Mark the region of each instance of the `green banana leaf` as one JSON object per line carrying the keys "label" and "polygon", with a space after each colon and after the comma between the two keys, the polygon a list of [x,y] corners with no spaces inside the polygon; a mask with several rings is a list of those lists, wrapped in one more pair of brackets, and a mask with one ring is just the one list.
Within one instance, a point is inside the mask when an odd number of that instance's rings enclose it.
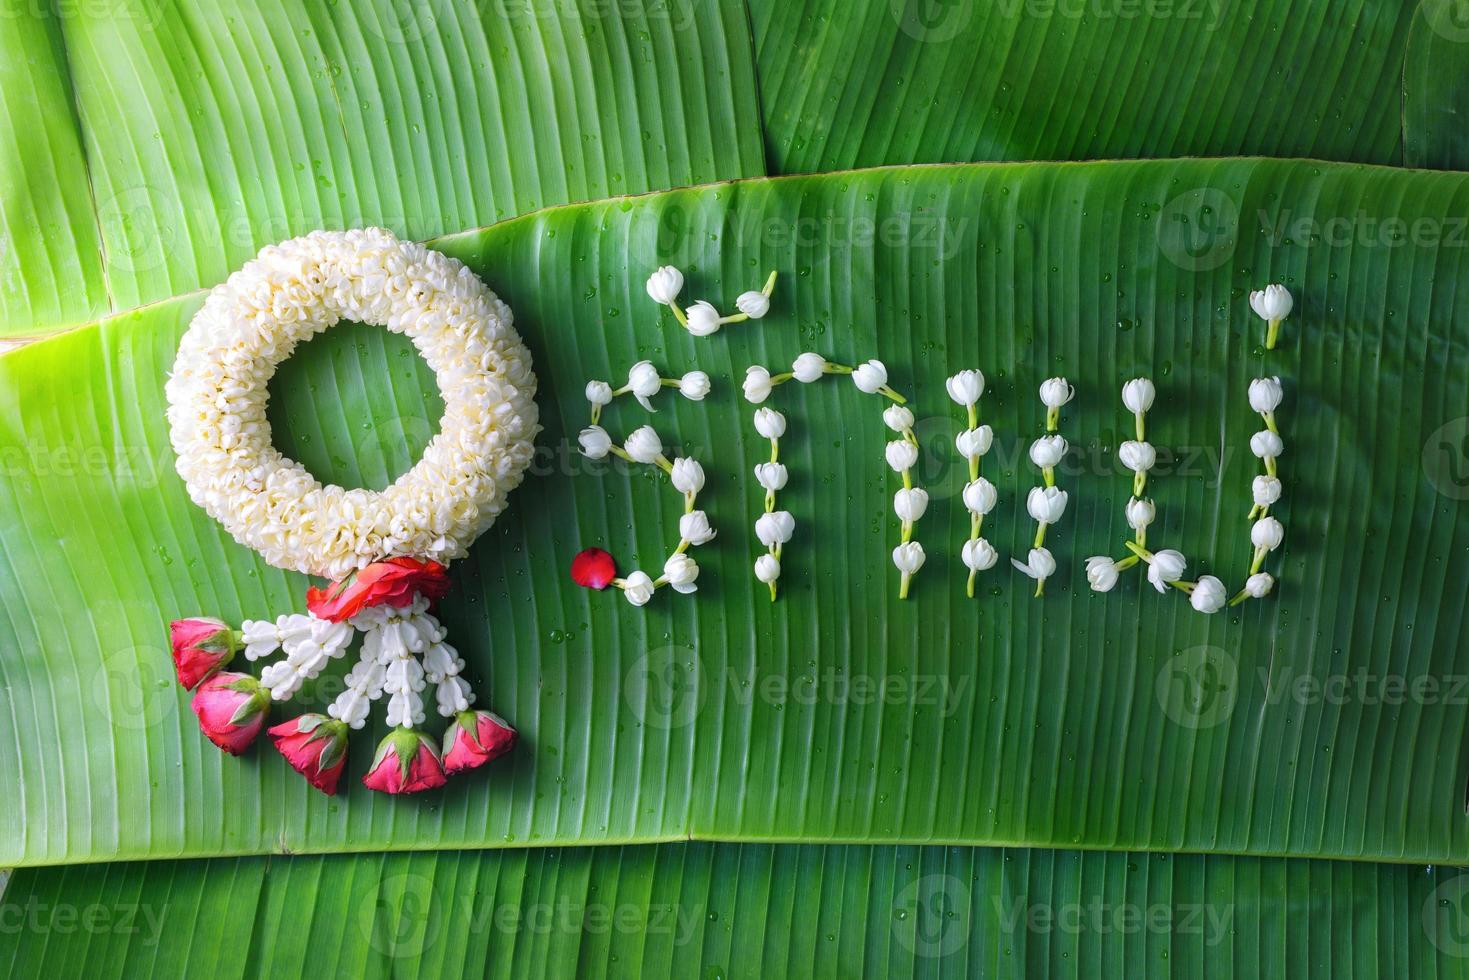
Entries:
{"label": "green banana leaf", "polygon": [[489,223],[542,206],[765,173],[748,19],[739,0],[662,0],[653,4],[373,2],[344,3],[120,0],[104,3],[35,4],[0,19],[0,105],[8,130],[0,149],[0,336],[35,336],[218,282],[262,246],[317,228],[379,224],[418,239]]}
{"label": "green banana leaf", "polygon": [[[1466,860],[1464,718],[1454,659],[1465,644],[1464,426],[1469,403],[1469,294],[1457,289],[1469,177],[1300,161],[1229,160],[907,168],[723,184],[542,212],[435,243],[468,263],[513,306],[541,377],[542,452],[510,511],[455,568],[443,616],[478,691],[526,736],[512,759],[425,798],[391,799],[350,783],[342,799],[317,795],[267,747],[237,761],[204,741],[171,674],[163,626],[181,613],[257,618],[301,607],[306,580],[268,568],[188,501],[168,449],[161,384],[198,296],[162,303],[0,357],[0,673],[0,767],[13,779],[12,805],[0,810],[0,861],[19,865],[230,854],[712,840],[963,843],[1304,855],[1406,861]],[[1122,554],[1129,482],[1113,454],[1129,427],[1116,394],[1123,379],[1149,373],[1160,385],[1150,436],[1171,452],[1152,486],[1161,514],[1151,536],[1237,586],[1249,565],[1249,378],[1282,374],[1286,544],[1266,566],[1281,579],[1276,595],[1209,618],[1131,577],[1108,596],[1089,593],[1080,567],[1088,554]],[[340,328],[304,348],[272,386],[277,443],[327,479],[377,486],[409,463],[434,426],[432,383],[405,345],[368,328]],[[681,510],[665,481],[576,454],[587,378],[617,378],[641,356],[673,374],[699,366],[717,379],[701,405],[664,393],[655,416],[619,402],[607,423],[620,436],[645,421],[705,463],[717,541],[702,550],[698,596],[660,595],[644,610],[568,582],[570,556],[589,544],[609,548],[626,568],[661,565]],[[916,535],[930,551],[908,602],[898,601],[890,552],[897,538],[879,403],[841,379],[778,389],[793,480],[780,499],[797,518],[777,603],[751,575],[760,494],[749,469],[767,451],[737,390],[746,364],[785,365],[807,348],[849,362],[879,355],[920,416],[921,482],[935,497]],[[1022,447],[1041,428],[1040,379],[1064,372],[1080,390],[1061,423],[1075,450],[1060,475],[1073,503],[1048,540],[1062,563],[1043,600],[1003,561],[968,600],[957,550],[968,532],[944,376],[975,365],[991,377],[981,409],[998,434],[986,471],[1002,494],[986,533],[1005,555],[1023,554],[1034,529],[1020,502],[1036,478]],[[689,295],[722,303],[780,269],[771,316],[695,340],[645,297],[642,279],[662,261],[685,268]],[[1299,299],[1280,349],[1266,356],[1246,289],[1286,281]],[[350,769],[360,774],[377,731],[354,736]]]}
{"label": "green banana leaf", "polygon": [[1274,858],[889,846],[872,847],[672,844],[655,846],[163,862],[18,871],[0,903],[0,964],[10,976],[168,977],[327,976],[568,976],[826,977],[1247,976],[1464,976],[1469,973],[1463,900],[1469,876],[1414,867]]}
{"label": "green banana leaf", "polygon": [[1453,0],[1421,0],[1412,25],[1404,71],[1404,155],[1407,166],[1443,169],[1464,169],[1469,162],[1469,140],[1460,121],[1469,105],[1469,21],[1462,6]]}
{"label": "green banana leaf", "polygon": [[[972,161],[1262,155],[1401,164],[1405,55],[1415,3],[1395,0],[930,0],[750,0],[771,173],[817,172],[890,164]],[[1454,81],[1440,74],[1428,106],[1442,109],[1438,96]]]}

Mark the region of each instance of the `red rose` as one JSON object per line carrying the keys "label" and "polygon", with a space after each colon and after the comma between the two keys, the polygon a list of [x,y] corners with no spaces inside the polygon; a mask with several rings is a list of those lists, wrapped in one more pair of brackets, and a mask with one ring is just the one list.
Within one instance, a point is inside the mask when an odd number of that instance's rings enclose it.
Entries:
{"label": "red rose", "polygon": [[596,548],[588,548],[574,557],[571,567],[571,577],[575,584],[588,588],[603,590],[616,578],[616,565],[612,555],[604,550]]}
{"label": "red rose", "polygon": [[371,789],[397,795],[445,786],[446,780],[439,754],[431,737],[412,729],[398,727],[379,743],[370,771],[363,778],[364,785]]}
{"label": "red rose", "polygon": [[307,590],[307,605],[311,613],[323,620],[341,623],[366,608],[384,604],[395,607],[409,606],[415,595],[421,595],[432,603],[447,594],[449,587],[446,567],[438,562],[407,557],[393,557],[367,566],[324,589],[313,587]]}
{"label": "red rose", "polygon": [[198,717],[204,734],[218,747],[237,756],[256,738],[264,724],[270,701],[269,691],[263,688],[255,678],[247,674],[226,672],[217,674],[205,681],[192,697],[191,706]]}
{"label": "red rose", "polygon": [[179,681],[187,690],[191,690],[208,677],[229,663],[238,648],[238,634],[220,620],[209,618],[192,618],[170,622],[170,638],[173,656]]}
{"label": "red rose", "polygon": [[510,751],[518,737],[516,731],[500,717],[490,712],[474,710],[459,713],[445,736],[444,769],[449,774],[478,767]]}
{"label": "red rose", "polygon": [[304,776],[310,784],[328,795],[334,795],[347,758],[347,727],[345,723],[317,714],[306,714],[268,729],[268,733],[277,748],[293,768]]}

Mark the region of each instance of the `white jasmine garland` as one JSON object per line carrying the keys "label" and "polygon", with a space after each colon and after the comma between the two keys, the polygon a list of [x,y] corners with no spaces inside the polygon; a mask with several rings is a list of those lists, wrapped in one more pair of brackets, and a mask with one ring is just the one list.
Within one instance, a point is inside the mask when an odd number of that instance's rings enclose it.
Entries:
{"label": "white jasmine garland", "polygon": [[1252,453],[1263,460],[1274,460],[1284,452],[1283,441],[1278,434],[1267,430],[1262,430],[1251,436],[1250,445]]}
{"label": "white jasmine garland", "polygon": [[921,569],[925,562],[926,556],[921,544],[915,541],[910,541],[898,545],[894,549],[892,555],[894,563],[904,577],[909,577]]}
{"label": "white jasmine garland", "polygon": [[1055,468],[1064,457],[1069,447],[1066,440],[1057,433],[1061,408],[1075,397],[1075,389],[1063,376],[1045,380],[1038,391],[1046,410],[1045,424],[1046,434],[1032,442],[1029,451],[1030,460],[1042,471],[1044,486],[1033,489],[1027,497],[1027,509],[1037,525],[1033,546],[1026,562],[1012,559],[1012,564],[1023,573],[1036,580],[1035,597],[1042,597],[1046,580],[1056,567],[1054,557],[1044,545],[1048,529],[1064,514],[1068,495],[1056,487]]}
{"label": "white jasmine garland", "polygon": [[746,399],[753,404],[759,404],[765,401],[771,393],[773,387],[771,375],[767,369],[758,365],[752,365],[747,368],[747,372],[742,387]]}
{"label": "white jasmine garland", "polygon": [[1039,390],[1040,397],[1044,405],[1049,409],[1058,409],[1066,404],[1074,398],[1075,390],[1062,376],[1045,380]]}
{"label": "white jasmine garland", "polygon": [[1280,521],[1272,516],[1267,516],[1255,522],[1251,531],[1251,541],[1256,548],[1268,551],[1272,551],[1279,547],[1283,541],[1284,529]]}
{"label": "white jasmine garland", "polygon": [[1067,441],[1063,436],[1053,434],[1036,439],[1030,446],[1029,455],[1032,462],[1038,467],[1044,469],[1054,468],[1065,456],[1069,448]]}
{"label": "white jasmine garland", "polygon": [[894,404],[884,410],[883,419],[888,428],[895,432],[902,434],[912,429],[915,419],[913,412],[905,406]]}
{"label": "white jasmine garland", "polygon": [[777,440],[785,434],[787,424],[785,416],[776,410],[763,406],[754,413],[754,424],[757,431],[760,435],[768,439]]}
{"label": "white jasmine garland", "polygon": [[684,276],[680,270],[672,266],[663,266],[656,270],[648,279],[646,289],[651,299],[658,304],[671,306],[675,304],[684,284]]}
{"label": "white jasmine garland", "polygon": [[987,570],[995,566],[998,560],[998,554],[995,548],[986,540],[982,538],[977,538],[966,541],[961,550],[962,561],[971,572],[977,572]]}
{"label": "white jasmine garland", "polygon": [[996,504],[998,495],[995,487],[987,478],[977,477],[966,484],[962,492],[962,499],[965,507],[973,514],[981,517],[990,513]]}
{"label": "white jasmine garland", "polygon": [[792,373],[796,381],[803,383],[812,383],[818,380],[826,373],[827,361],[822,355],[808,351],[798,356],[793,364]]}
{"label": "white jasmine garland", "polygon": [[951,399],[957,404],[966,408],[975,405],[982,397],[985,387],[985,377],[979,370],[969,369],[961,371],[946,380],[946,389]]}
{"label": "white jasmine garland", "polygon": [[887,463],[895,472],[902,473],[910,469],[916,464],[918,457],[918,447],[905,439],[887,442],[885,449],[885,455]]}
{"label": "white jasmine garland", "polygon": [[[166,388],[171,441],[192,500],[220,522],[231,535],[275,566],[335,580],[380,558],[401,555],[447,561],[464,556],[470,543],[495,521],[531,459],[538,418],[530,356],[513,329],[511,312],[464,264],[416,243],[401,241],[382,228],[315,233],[267,248],[210,293],[184,335]],[[446,411],[419,463],[382,492],[324,485],[272,446],[266,413],[267,385],[278,364],[302,342],[345,319],[382,326],[410,338],[436,375]]]}
{"label": "white jasmine garland", "polygon": [[670,474],[672,483],[675,489],[684,494],[691,496],[697,494],[705,484],[705,475],[702,467],[695,459],[684,457],[678,457],[673,460]]}
{"label": "white jasmine garland", "polygon": [[764,546],[770,548],[787,543],[793,535],[795,525],[793,516],[788,511],[776,511],[760,515],[755,526],[756,535]]}
{"label": "white jasmine garland", "polygon": [[686,513],[680,518],[679,529],[681,539],[694,546],[704,545],[715,538],[717,532],[712,529],[706,513],[701,510],[693,510]]}
{"label": "white jasmine garland", "polygon": [[686,554],[676,552],[666,560],[662,579],[676,591],[682,594],[691,594],[697,591],[696,581],[700,570],[696,562]]}
{"label": "white jasmine garland", "polygon": [[1145,415],[1151,408],[1155,399],[1156,391],[1154,384],[1150,379],[1144,377],[1131,380],[1125,383],[1122,390],[1122,399],[1125,407],[1136,416]]}
{"label": "white jasmine garland", "polygon": [[855,367],[852,372],[852,379],[857,388],[866,394],[874,394],[879,392],[887,385],[888,375],[884,364],[875,358]]}
{"label": "white jasmine garland", "polygon": [[739,296],[736,301],[736,305],[740,312],[751,319],[759,319],[764,317],[770,308],[770,297],[759,291],[747,291]]}
{"label": "white jasmine garland", "polygon": [[956,437],[956,449],[966,460],[975,461],[987,454],[992,446],[993,438],[993,429],[987,424],[961,431]]}
{"label": "white jasmine garland", "polygon": [[1276,503],[1281,498],[1282,484],[1279,478],[1263,474],[1255,477],[1252,482],[1252,495],[1255,505],[1259,507],[1267,507]]}
{"label": "white jasmine garland", "polygon": [[754,565],[755,573],[758,580],[771,586],[779,579],[781,572],[781,566],[778,558],[772,554],[765,554],[758,557]]}
{"label": "white jasmine garland", "polygon": [[585,395],[588,401],[592,406],[601,407],[611,403],[615,394],[610,384],[604,381],[592,380],[586,384]]}
{"label": "white jasmine garland", "polygon": [[929,500],[929,495],[924,489],[910,487],[897,490],[894,497],[894,509],[900,520],[911,523],[920,519],[926,511]]}
{"label": "white jasmine garland", "polygon": [[631,461],[647,464],[657,464],[663,457],[663,443],[651,426],[645,425],[633,431],[628,437],[623,447]]}
{"label": "white jasmine garland", "polygon": [[662,384],[662,380],[657,370],[650,361],[645,360],[635,363],[630,370],[626,386],[644,408],[650,411],[655,411],[649,399],[658,392]]}
{"label": "white jasmine garland", "polygon": [[1225,606],[1228,596],[1223,582],[1215,576],[1204,575],[1195,583],[1189,595],[1189,602],[1195,610],[1207,614],[1218,612]]}
{"label": "white jasmine garland", "polygon": [[1039,595],[1044,583],[1055,571],[1057,567],[1056,561],[1050,551],[1042,547],[1030,549],[1025,563],[1012,558],[1012,563],[1016,569],[1020,571],[1037,582],[1037,595]]}
{"label": "white jasmine garland", "polygon": [[1143,532],[1154,522],[1156,515],[1155,507],[1152,500],[1132,497],[1126,506],[1126,517],[1130,527],[1135,531]]}
{"label": "white jasmine garland", "polygon": [[778,491],[784,488],[788,481],[788,472],[784,464],[777,462],[766,462],[755,465],[754,474],[761,487],[769,491]]}
{"label": "white jasmine garland", "polygon": [[619,584],[627,601],[637,607],[645,606],[653,597],[656,587],[652,578],[642,571],[638,570],[631,573]]}
{"label": "white jasmine garland", "polygon": [[1251,408],[1262,415],[1269,415],[1278,407],[1283,399],[1283,390],[1278,376],[1269,378],[1259,378],[1251,381],[1248,391],[1248,397]]}
{"label": "white jasmine garland", "polygon": [[1186,571],[1187,562],[1184,556],[1175,550],[1162,550],[1153,553],[1148,560],[1148,580],[1160,594],[1166,591],[1170,584],[1181,580]]}
{"label": "white jasmine garland", "polygon": [[1027,496],[1027,508],[1030,515],[1038,524],[1056,524],[1064,514],[1068,498],[1067,492],[1054,487],[1033,487]]}
{"label": "white jasmine garland", "polygon": [[1282,285],[1268,285],[1264,290],[1255,291],[1250,294],[1250,304],[1256,315],[1267,323],[1266,350],[1275,348],[1281,322],[1288,317],[1293,310],[1294,304],[1293,295]]}
{"label": "white jasmine garland", "polygon": [[707,373],[698,370],[688,372],[679,379],[678,386],[680,393],[686,398],[693,401],[701,401],[710,393],[712,386],[711,381]]}
{"label": "white jasmine garland", "polygon": [[716,333],[724,322],[716,308],[706,301],[700,300],[686,310],[684,315],[686,328],[691,335],[698,337],[705,337]]}
{"label": "white jasmine garland", "polygon": [[1269,573],[1259,572],[1250,576],[1247,580],[1243,591],[1251,598],[1262,598],[1268,595],[1273,589],[1275,580]]}
{"label": "white jasmine garland", "polygon": [[1088,583],[1092,590],[1101,593],[1107,592],[1114,588],[1119,579],[1121,570],[1110,556],[1092,556],[1086,560],[1086,572]]}
{"label": "white jasmine garland", "polygon": [[1130,470],[1138,474],[1147,474],[1156,464],[1156,450],[1150,443],[1129,440],[1123,442],[1120,446],[1118,452],[1119,460]]}

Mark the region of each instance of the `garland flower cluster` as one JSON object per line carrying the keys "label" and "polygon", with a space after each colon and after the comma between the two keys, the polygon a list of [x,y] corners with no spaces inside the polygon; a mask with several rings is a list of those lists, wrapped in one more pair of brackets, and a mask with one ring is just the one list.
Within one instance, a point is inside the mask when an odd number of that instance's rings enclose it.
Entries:
{"label": "garland flower cluster", "polygon": [[771,271],[762,289],[743,292],[736,300],[737,313],[723,316],[713,304],[705,300],[699,300],[685,310],[677,304],[685,282],[685,277],[679,269],[671,265],[660,267],[650,276],[645,289],[653,301],[670,309],[678,322],[694,337],[708,337],[719,331],[723,325],[762,319],[769,312],[772,294],[777,280],[777,271]]}
{"label": "garland flower cluster", "polygon": [[974,598],[976,573],[993,568],[998,560],[998,552],[982,535],[983,518],[991,512],[999,499],[995,485],[980,475],[980,460],[989,452],[993,442],[993,430],[989,424],[981,425],[977,405],[985,390],[985,379],[982,371],[971,369],[962,371],[946,380],[946,388],[951,400],[966,410],[967,427],[956,436],[956,450],[967,460],[968,478],[962,494],[963,503],[970,516],[970,533],[961,550],[961,558],[969,572],[966,585],[967,597]]}
{"label": "garland flower cluster", "polygon": [[1040,398],[1046,409],[1045,435],[1035,440],[1029,448],[1030,459],[1042,472],[1043,486],[1032,488],[1027,497],[1027,510],[1037,524],[1035,539],[1025,562],[1012,558],[1012,564],[1021,572],[1036,581],[1035,597],[1043,596],[1046,580],[1057,568],[1056,560],[1045,544],[1046,530],[1063,516],[1068,502],[1068,494],[1056,486],[1055,469],[1069,449],[1066,439],[1059,434],[1060,409],[1074,398],[1075,390],[1064,377],[1047,379],[1039,388]]}
{"label": "garland flower cluster", "polygon": [[[882,362],[873,358],[855,367],[831,362],[818,353],[804,352],[794,361],[791,371],[772,375],[766,367],[755,365],[748,367],[742,388],[747,401],[760,406],[777,386],[793,380],[808,385],[827,375],[848,375],[861,393],[878,395],[892,402],[883,413],[884,423],[900,438],[887,442],[884,459],[902,480],[902,487],[894,493],[894,509],[900,521],[900,539],[891,556],[900,574],[899,598],[908,598],[912,576],[920,570],[927,558],[921,544],[913,539],[914,525],[925,513],[929,499],[927,491],[914,485],[912,471],[918,461],[919,447],[913,428],[915,419],[903,396],[888,384],[888,371]],[[755,560],[755,578],[769,586],[772,602],[776,597],[783,547],[794,534],[795,520],[788,511],[776,510],[776,492],[785,487],[789,474],[779,460],[779,440],[786,431],[786,418],[775,410],[761,408],[755,414],[756,430],[771,442],[770,459],[756,466],[755,476],[765,490],[765,511],[756,522],[755,531],[766,551]]]}
{"label": "garland flower cluster", "polygon": [[691,401],[702,401],[711,389],[711,381],[704,371],[691,371],[678,378],[663,378],[649,360],[633,364],[625,384],[615,389],[606,381],[594,380],[586,384],[585,395],[591,407],[591,424],[579,433],[580,451],[590,459],[603,459],[610,454],[629,463],[655,466],[668,475],[674,488],[682,495],[684,507],[679,525],[680,539],[657,579],[640,569],[619,577],[614,557],[600,548],[586,549],[574,558],[570,576],[579,585],[596,590],[616,587],[633,606],[646,606],[660,587],[667,586],[684,595],[696,592],[700,567],[688,553],[691,547],[706,544],[716,536],[705,512],[697,507],[697,497],[707,481],[701,464],[691,457],[666,458],[663,440],[649,424],[635,429],[619,447],[601,425],[602,410],[618,396],[631,395],[648,411],[656,412],[650,398],[663,388],[674,388]]}
{"label": "garland flower cluster", "polygon": [[[274,566],[333,580],[327,588],[307,590],[308,613],[245,622],[238,632],[216,618],[173,621],[169,632],[176,669],[206,736],[231,754],[242,752],[263,729],[271,702],[289,700],[364,633],[361,659],[348,676],[348,689],[324,715],[305,714],[268,730],[288,762],[323,792],[334,793],[347,756],[347,730],[364,726],[369,704],[386,694],[391,733],[383,740],[363,783],[374,789],[399,794],[443,785],[447,774],[481,765],[511,748],[516,732],[491,712],[470,710],[474,695],[461,673],[464,665],[429,609],[449,589],[446,569],[499,515],[529,462],[538,428],[530,356],[513,329],[511,312],[467,267],[455,260],[378,228],[310,234],[263,250],[212,292],[184,335],[166,389],[171,440],[190,498]],[[272,446],[266,411],[268,381],[300,343],[346,319],[378,325],[409,337],[434,372],[446,407],[440,429],[417,464],[383,492],[323,485]],[[426,720],[419,693],[434,683],[439,714],[454,719],[441,745],[417,727]],[[259,676],[223,670],[243,647],[247,661],[282,655]]]}
{"label": "garland flower cluster", "polygon": [[[1274,414],[1284,398],[1279,377],[1255,378],[1248,387],[1250,407],[1260,415],[1265,427],[1250,438],[1251,452],[1262,461],[1264,472],[1254,478],[1252,487],[1253,505],[1249,513],[1253,554],[1247,582],[1231,599],[1223,580],[1208,574],[1195,581],[1184,581],[1188,562],[1183,554],[1173,549],[1148,550],[1146,532],[1156,515],[1153,502],[1145,497],[1148,473],[1156,463],[1156,451],[1145,439],[1146,414],[1155,400],[1155,387],[1149,379],[1140,378],[1127,382],[1122,389],[1122,402],[1135,419],[1136,438],[1119,446],[1119,458],[1133,473],[1133,493],[1126,507],[1127,521],[1134,531],[1134,539],[1125,543],[1131,554],[1117,561],[1108,556],[1095,556],[1087,560],[1087,577],[1092,590],[1108,593],[1118,581],[1121,573],[1140,562],[1146,563],[1148,581],[1161,593],[1173,587],[1186,594],[1193,609],[1209,615],[1252,598],[1264,598],[1274,589],[1274,577],[1261,569],[1268,555],[1284,542],[1284,526],[1269,510],[1282,497],[1277,460],[1285,448]],[[1284,286],[1273,285],[1251,294],[1252,309],[1267,323],[1267,349],[1274,348],[1281,323],[1293,309],[1293,298]]]}

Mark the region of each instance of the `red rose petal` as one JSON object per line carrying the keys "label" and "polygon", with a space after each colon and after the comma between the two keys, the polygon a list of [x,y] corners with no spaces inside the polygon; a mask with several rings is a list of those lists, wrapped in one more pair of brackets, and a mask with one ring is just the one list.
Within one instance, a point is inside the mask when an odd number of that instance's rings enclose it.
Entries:
{"label": "red rose petal", "polygon": [[616,567],[614,558],[603,549],[591,548],[583,551],[574,558],[571,567],[571,578],[577,584],[583,587],[599,590],[607,588],[616,576]]}

